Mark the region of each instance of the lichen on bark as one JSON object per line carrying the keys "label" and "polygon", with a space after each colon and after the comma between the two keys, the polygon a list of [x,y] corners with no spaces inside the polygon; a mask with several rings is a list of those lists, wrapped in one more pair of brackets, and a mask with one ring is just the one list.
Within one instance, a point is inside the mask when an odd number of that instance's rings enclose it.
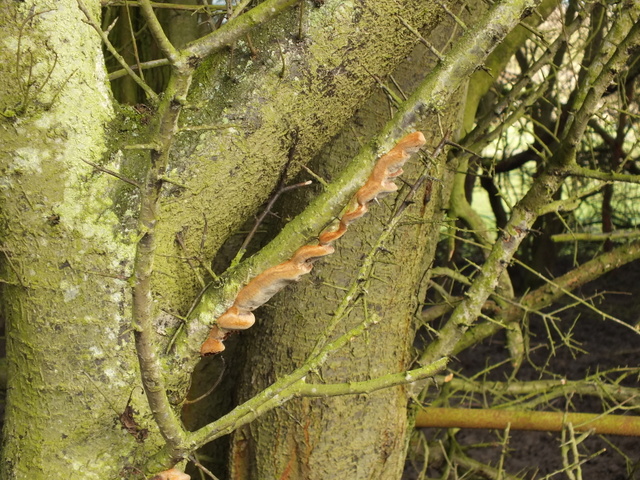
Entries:
{"label": "lichen on bark", "polygon": [[[4,478],[49,478],[53,476],[82,479],[115,477],[122,467],[134,460],[136,441],[113,421],[124,408],[138,375],[127,333],[129,325],[129,290],[126,280],[133,251],[132,239],[121,229],[110,200],[119,180],[96,172],[84,159],[100,162],[107,149],[104,128],[114,117],[99,42],[82,22],[75,1],[44,2],[3,2],[4,45],[2,78],[13,78],[14,82],[4,82],[0,98],[5,114],[9,107],[16,115],[2,118],[2,184],[0,190],[3,223],[2,242],[6,260],[2,265],[3,278],[9,280],[2,290],[3,308],[7,321],[7,348],[9,380],[2,464]],[[140,424],[149,426],[144,397],[133,394]],[[159,438],[151,436],[147,445],[151,448]],[[44,53],[30,56],[29,50]]]}

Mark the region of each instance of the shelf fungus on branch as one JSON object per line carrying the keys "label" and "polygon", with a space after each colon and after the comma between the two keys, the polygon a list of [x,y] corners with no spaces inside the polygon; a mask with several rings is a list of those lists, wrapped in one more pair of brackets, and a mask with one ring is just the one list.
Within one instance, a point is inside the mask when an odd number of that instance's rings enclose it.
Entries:
{"label": "shelf fungus on branch", "polygon": [[378,160],[366,182],[355,194],[352,207],[340,219],[336,228],[322,232],[318,238],[318,244],[306,245],[299,248],[289,260],[268,269],[256,276],[239,292],[232,305],[223,315],[218,318],[201,348],[201,355],[216,354],[224,350],[223,340],[232,331],[243,330],[252,326],[255,321],[253,311],[264,304],[288,284],[299,280],[301,276],[310,272],[316,260],[334,252],[334,248],[331,243],[343,236],[351,222],[363,216],[368,210],[368,206],[373,200],[398,190],[398,186],[394,183],[394,179],[403,173],[402,167],[412,154],[417,152],[426,142],[423,134],[418,131],[405,136],[387,153]]}
{"label": "shelf fungus on branch", "polygon": [[151,480],[190,480],[190,475],[186,474],[175,468],[171,468],[171,469],[161,472],[155,475]]}

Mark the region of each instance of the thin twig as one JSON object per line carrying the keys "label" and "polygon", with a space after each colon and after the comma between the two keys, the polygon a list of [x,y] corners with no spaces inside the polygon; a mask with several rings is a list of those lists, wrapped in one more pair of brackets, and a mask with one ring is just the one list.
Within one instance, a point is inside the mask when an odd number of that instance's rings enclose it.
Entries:
{"label": "thin twig", "polygon": [[404,101],[400,98],[385,84],[381,80],[378,76],[372,73],[362,64],[362,67],[376,82],[384,92],[391,101],[395,107],[397,107]]}
{"label": "thin twig", "polygon": [[[426,180],[434,178],[428,175],[429,174],[424,173],[414,184],[398,209],[394,214],[392,218],[396,218],[400,216],[409,205],[413,203],[413,198],[418,190]],[[439,143],[431,156],[433,158],[437,158],[442,152],[447,143],[450,132],[447,132]]]}
{"label": "thin twig", "polygon": [[159,430],[166,442],[166,450],[172,459],[179,457],[183,449],[187,433],[169,400],[165,384],[166,371],[160,355],[154,321],[156,308],[153,300],[152,277],[155,272],[154,264],[158,242],[157,229],[159,222],[159,207],[163,183],[162,178],[166,172],[172,145],[177,128],[178,119],[185,101],[191,83],[192,69],[174,68],[167,88],[158,109],[158,118],[152,138],[155,147],[149,152],[150,160],[140,197],[140,205],[138,219],[138,238],[135,250],[132,291],[132,320],[136,351],[140,367],[141,378],[150,408]]}
{"label": "thin twig", "polygon": [[185,54],[195,61],[198,59],[203,59],[225,47],[232,45],[237,40],[248,33],[251,29],[268,21],[280,14],[286,9],[291,7],[296,4],[299,0],[266,0],[247,12],[236,17],[222,25],[215,31],[190,43],[184,50]]}
{"label": "thin twig", "polygon": [[188,126],[180,127],[177,133],[196,131],[202,131],[221,130],[233,128],[241,128],[241,126],[237,124],[225,123],[224,124],[214,125],[206,125]]}
{"label": "thin twig", "polygon": [[414,28],[402,17],[398,15],[400,21],[413,35],[417,37],[420,42],[424,45],[437,57],[439,61],[442,61],[444,58],[442,54],[429,42]]}
{"label": "thin twig", "polygon": [[[154,68],[164,66],[170,65],[169,59],[164,58],[140,63],[137,65],[130,66],[130,69],[134,71],[139,69],[142,70]],[[128,74],[128,71],[125,69],[121,69],[112,72],[108,74],[108,79],[111,81],[122,77]]]}
{"label": "thin twig", "polygon": [[190,456],[189,455],[189,460],[195,464],[198,468],[212,479],[215,480],[220,480],[215,475],[200,463],[194,455]]}
{"label": "thin twig", "polygon": [[297,143],[297,132],[293,132],[293,143],[289,150],[287,162],[284,167],[281,174],[276,192],[271,198],[263,211],[258,217],[252,228],[246,237],[238,252],[231,263],[231,265],[236,265],[241,261],[251,240],[264,220],[271,210],[275,203],[282,194],[295,189],[310,185],[312,181],[303,182],[288,186],[284,186],[288,170],[293,160],[295,152],[295,148]]}
{"label": "thin twig", "polygon": [[233,10],[228,17],[228,21],[230,21],[239,16],[243,11],[251,2],[253,0],[242,0]]}
{"label": "thin twig", "polygon": [[244,241],[236,257],[233,264],[238,263],[242,258],[246,252],[247,247],[250,242],[267,215],[269,214],[273,206],[280,196],[285,193],[292,190],[306,186],[311,185],[313,182],[309,180],[307,181],[298,183],[280,188],[272,197],[263,211],[257,219]]}
{"label": "thin twig", "polygon": [[24,283],[22,278],[12,261],[6,249],[1,249],[4,254],[11,269],[14,273],[19,283],[22,287],[26,287],[25,283]]}
{"label": "thin twig", "polygon": [[125,6],[126,10],[126,13],[128,25],[131,37],[131,42],[133,49],[134,56],[136,63],[137,68],[140,73],[140,77],[144,80],[143,69],[142,69],[138,50],[136,37],[131,18],[131,13],[127,2]]}
{"label": "thin twig", "polygon": [[100,36],[103,42],[109,51],[120,64],[123,68],[144,91],[149,99],[155,103],[159,97],[156,94],[142,78],[135,73],[110,41],[107,36],[102,30],[100,26],[82,0],[76,0],[80,9],[85,15],[89,25],[93,27]]}
{"label": "thin twig", "polygon": [[444,369],[449,361],[449,359],[445,357],[431,364],[415,369],[381,376],[368,380],[357,382],[351,382],[336,384],[304,384],[297,389],[296,396],[305,397],[318,397],[348,395],[363,394],[369,393],[399,385],[407,385],[433,376]]}
{"label": "thin twig", "polygon": [[447,7],[444,3],[439,0],[433,0],[462,28],[465,32],[468,31],[468,28],[464,22]]}
{"label": "thin twig", "polygon": [[222,363],[222,369],[217,379],[211,387],[203,394],[196,398],[191,400],[187,399],[184,400],[183,405],[192,404],[199,402],[211,394],[219,385],[223,377],[226,370],[226,363],[224,357],[220,356]]}
{"label": "thin twig", "polygon": [[636,334],[640,334],[640,332],[631,325],[599,309],[590,303],[583,300],[568,289],[557,283],[553,280],[536,271],[525,263],[517,259],[513,259],[516,263],[523,267],[531,273],[541,279],[549,285],[557,289],[567,296],[575,300],[589,309],[600,315],[604,318],[612,321],[632,331]]}
{"label": "thin twig", "polygon": [[324,187],[326,188],[330,185],[329,184],[326,180],[319,175],[312,171],[308,166],[301,164],[300,163],[300,167],[303,169],[311,176],[320,184]]}
{"label": "thin twig", "polygon": [[188,250],[184,241],[184,235],[183,231],[181,231],[176,233],[175,237],[178,244],[185,253],[185,260],[189,266],[192,270],[198,282],[203,289],[206,285],[204,280],[201,276],[192,262]]}
{"label": "thin twig", "polygon": [[145,18],[148,22],[149,28],[158,46],[169,60],[171,64],[175,65],[178,61],[180,57],[179,51],[175,48],[166,35],[163,28],[153,10],[150,0],[139,0],[141,8]]}
{"label": "thin twig", "polygon": [[[202,11],[217,10],[224,10],[226,7],[211,4],[201,5],[180,4],[174,3],[169,3],[149,2],[154,9],[165,9],[178,10],[193,11],[194,13],[198,13]],[[103,2],[103,7],[125,6],[126,5],[134,7],[141,7],[140,2],[133,0],[114,0],[112,1]]]}
{"label": "thin twig", "polygon": [[402,97],[404,102],[405,101],[409,98],[408,97],[402,89],[399,84],[395,79],[393,75],[389,74],[388,76],[393,83],[396,88]]}
{"label": "thin twig", "polygon": [[98,170],[108,174],[118,179],[139,189],[143,187],[138,183],[131,179],[112,170],[103,167],[88,160],[84,159],[80,159],[80,160]]}

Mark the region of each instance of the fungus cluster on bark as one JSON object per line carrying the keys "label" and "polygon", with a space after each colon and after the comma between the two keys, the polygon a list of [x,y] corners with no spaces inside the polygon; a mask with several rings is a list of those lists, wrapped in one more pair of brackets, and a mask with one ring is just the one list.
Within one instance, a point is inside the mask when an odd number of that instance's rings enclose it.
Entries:
{"label": "fungus cluster on bark", "polygon": [[289,260],[268,269],[259,274],[240,290],[231,307],[217,319],[206,340],[201,347],[201,355],[217,354],[225,349],[223,341],[230,332],[249,328],[255,323],[254,310],[261,306],[287,285],[299,280],[301,276],[312,271],[314,261],[334,252],[334,248],[331,244],[345,234],[350,223],[364,215],[368,210],[369,204],[376,199],[398,190],[398,186],[394,183],[394,179],[403,173],[402,167],[412,154],[417,152],[426,143],[424,135],[417,131],[403,137],[392,149],[378,160],[366,182],[354,195],[353,206],[339,220],[337,226],[321,233],[318,238],[318,243],[300,247]]}
{"label": "fungus cluster on bark", "polygon": [[151,480],[190,480],[191,476],[175,468],[171,468],[171,469],[161,472],[155,475]]}

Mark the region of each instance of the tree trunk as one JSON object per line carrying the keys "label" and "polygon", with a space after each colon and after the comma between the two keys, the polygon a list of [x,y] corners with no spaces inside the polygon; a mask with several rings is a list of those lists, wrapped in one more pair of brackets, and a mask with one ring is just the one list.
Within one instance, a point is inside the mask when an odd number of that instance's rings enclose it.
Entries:
{"label": "tree trunk", "polygon": [[[158,146],[150,145],[159,120],[153,104],[115,109],[104,72],[100,38],[78,6],[86,4],[93,18],[99,18],[98,0],[2,1],[1,19],[5,34],[0,72],[5,81],[0,94],[2,110],[1,216],[3,224],[2,307],[7,320],[8,394],[2,466],[2,478],[110,479],[152,473],[148,461],[165,445],[143,394],[133,338],[131,294],[133,260],[139,240],[148,233],[137,227],[140,187]],[[257,58],[244,40],[237,40],[232,58],[222,52],[202,62],[177,121],[178,132],[165,142],[171,149],[169,168],[155,184],[161,187],[155,247],[150,249],[155,337],[148,349],[159,357],[176,411],[184,399],[208,329],[243,283],[270,263],[277,264],[322,229],[301,229],[285,247],[262,263],[250,261],[231,271],[222,285],[211,282],[200,298],[208,274],[207,263],[216,255],[229,261],[221,248],[271,194],[288,163],[291,177],[340,131],[377,84],[410,53],[419,38],[410,30],[435,26],[446,16],[436,3],[329,0],[321,7],[287,12],[252,32]],[[244,470],[264,479],[274,475],[319,477],[394,478],[401,471],[406,429],[406,391],[399,387],[384,392],[340,400],[306,400],[292,404],[290,415],[304,423],[286,425],[284,410],[243,432],[256,461],[238,458],[232,463],[235,478]],[[402,370],[412,362],[413,314],[421,298],[424,270],[432,258],[451,179],[442,157],[432,167],[431,198],[421,190],[393,236],[375,251],[375,269],[361,284],[362,294],[329,336],[344,332],[364,319],[378,321],[365,336],[334,356],[319,374],[327,382],[345,382]],[[280,297],[264,328],[251,332],[242,398],[251,396],[250,381],[261,387],[288,370],[307,355],[342,297],[340,289],[352,283],[361,257],[376,240],[390,212],[395,195],[354,226],[338,246],[338,251],[286,298]],[[413,128],[424,128],[431,151],[455,121],[459,108],[448,95],[386,132],[388,142]],[[323,212],[305,211],[308,217],[326,218],[337,213],[368,175],[371,159],[360,160],[340,197]],[[383,116],[377,104],[374,114],[353,127],[366,143],[379,130]],[[340,150],[327,150],[332,158],[313,168],[331,180],[342,169],[337,160],[351,157]],[[357,472],[343,459],[360,451],[358,445],[372,446]],[[458,70],[463,79],[476,67],[479,48]],[[253,438],[259,430],[279,448],[274,458],[266,440]],[[350,153],[355,150],[351,133],[340,136]],[[417,178],[419,162],[415,161],[404,178]],[[185,327],[180,329],[192,305],[198,306]],[[367,403],[366,415],[353,405]],[[241,452],[238,435],[233,453]],[[323,280],[334,288],[317,288]],[[342,441],[354,432],[352,443]]]}
{"label": "tree trunk", "polygon": [[[138,365],[132,343],[129,278],[135,246],[136,188],[106,172],[116,170],[134,182],[142,180],[147,160],[144,150],[121,150],[124,145],[144,142],[146,124],[153,121],[152,111],[115,111],[106,83],[99,35],[87,25],[76,1],[18,3],[3,1],[2,20],[8,46],[2,62],[3,86],[3,187],[2,191],[3,245],[3,307],[7,322],[9,379],[2,469],[6,479],[57,475],[64,478],[113,478],[120,472],[138,473],[162,443],[140,389]],[[159,340],[166,346],[179,322],[171,313],[185,313],[200,289],[197,280],[206,270],[196,263],[192,270],[183,259],[188,255],[210,259],[223,243],[268,196],[283,167],[292,142],[289,131],[297,131],[296,159],[305,160],[334,135],[375,83],[371,74],[382,75],[398,62],[417,40],[401,28],[380,1],[360,6],[343,4],[308,10],[303,18],[305,41],[295,42],[299,16],[294,11],[253,35],[261,58],[252,62],[245,44],[237,45],[231,65],[211,74],[211,66],[228,62],[222,54],[203,65],[190,102],[196,107],[181,119],[184,126],[229,126],[213,133],[183,133],[177,141],[170,173],[178,181],[165,188],[155,280]],[[203,335],[193,341],[188,368],[171,371],[170,383],[187,386]],[[419,26],[436,19],[435,13],[407,2],[405,18]],[[137,413],[128,433],[117,421],[130,399]],[[270,41],[270,30],[285,28],[291,39],[279,46]],[[95,18],[99,18],[98,1],[84,1]],[[186,251],[174,240],[182,232]],[[356,29],[377,34],[361,38]],[[244,193],[250,184],[253,195]]]}
{"label": "tree trunk", "polygon": [[[428,161],[430,175],[437,179],[418,191],[413,205],[407,210],[405,218],[391,236],[378,247],[375,243],[395,210],[425,167],[417,156],[406,167],[402,179],[408,183],[400,192],[371,207],[367,216],[354,223],[336,245],[336,253],[318,262],[311,275],[279,295],[257,313],[258,323],[238,341],[245,354],[239,401],[247,400],[285,374],[300,366],[328,333],[328,342],[368,320],[376,324],[345,348],[333,354],[321,370],[307,379],[308,383],[341,383],[366,380],[409,369],[414,360],[412,345],[420,303],[424,297],[427,277],[425,273],[434,256],[443,213],[451,187],[452,169],[446,169],[446,154]],[[359,395],[295,400],[236,431],[233,437],[230,458],[231,478],[237,480],[253,478],[303,479],[381,479],[400,478],[403,471],[408,430],[407,419],[408,391],[404,386]],[[381,91],[371,99],[317,158],[311,169],[325,178],[332,178],[341,169],[340,158],[349,158],[362,142],[381,129],[389,112],[389,99]],[[456,130],[462,105],[452,101],[446,110],[426,118],[417,127],[427,134],[427,151],[433,151],[445,132]],[[415,77],[415,71],[429,70],[434,62],[432,54],[422,46],[410,54],[411,69],[402,66],[393,74],[405,91],[411,91],[420,79]],[[295,206],[307,203],[308,194],[301,193],[287,200],[279,216],[285,218],[295,213]],[[359,285],[344,317],[337,318],[339,308],[353,284]],[[360,269],[368,256],[374,256],[374,268],[365,274]],[[440,40],[452,32],[440,32]]]}
{"label": "tree trunk", "polygon": [[[107,88],[99,38],[82,20],[75,0],[40,2],[34,8],[15,2],[3,2],[2,11],[6,49],[2,59],[3,90],[0,96],[5,116],[1,127],[2,165],[1,211],[3,227],[2,299],[7,323],[8,391],[1,478],[47,478],[98,479],[115,478],[122,469],[159,447],[160,438],[155,429],[140,390],[136,356],[130,344],[130,293],[126,279],[131,267],[135,237],[123,227],[113,208],[122,181],[97,171],[84,160],[118,170],[118,157],[104,161],[106,127],[115,116]],[[123,412],[131,395],[136,421],[150,433],[143,444],[121,427],[116,418]]]}

